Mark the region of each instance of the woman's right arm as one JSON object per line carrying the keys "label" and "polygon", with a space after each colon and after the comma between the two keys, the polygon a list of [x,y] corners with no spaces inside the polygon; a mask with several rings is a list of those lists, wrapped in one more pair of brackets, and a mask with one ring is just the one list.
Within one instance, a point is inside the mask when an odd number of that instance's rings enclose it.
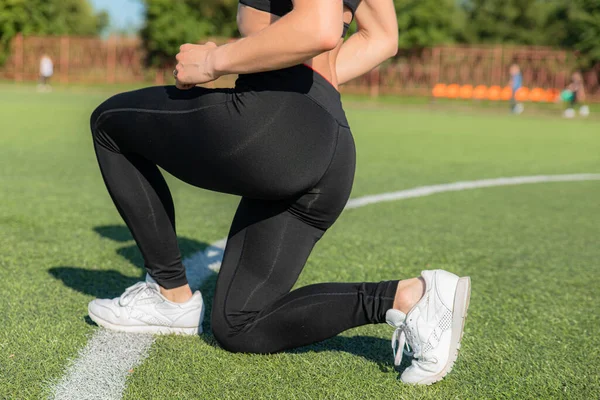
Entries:
{"label": "woman's right arm", "polygon": [[336,47],[341,39],[342,27],[341,23],[343,11],[342,0],[293,0],[294,7],[292,11],[261,31],[232,43],[217,47],[214,43],[203,45],[186,44],[181,47],[181,51],[176,57],[178,64],[176,68],[178,81],[185,89],[191,85],[209,82],[223,75],[253,73],[274,70],[295,65]]}
{"label": "woman's right arm", "polygon": [[358,31],[345,41],[338,54],[336,68],[338,81],[341,85],[368,72],[398,52],[398,26],[393,0],[362,0],[356,12],[355,16],[358,27]]}

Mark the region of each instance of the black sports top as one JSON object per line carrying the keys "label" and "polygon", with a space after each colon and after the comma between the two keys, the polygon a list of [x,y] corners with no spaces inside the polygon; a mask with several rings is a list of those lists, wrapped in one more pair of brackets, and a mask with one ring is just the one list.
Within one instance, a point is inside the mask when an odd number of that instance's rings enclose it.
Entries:
{"label": "black sports top", "polygon": [[[278,16],[282,16],[292,11],[293,7],[292,0],[239,0],[239,3],[258,10],[265,11]],[[353,19],[357,8],[361,0],[343,0],[343,4],[351,10]],[[343,37],[345,36],[350,24],[344,23]]]}

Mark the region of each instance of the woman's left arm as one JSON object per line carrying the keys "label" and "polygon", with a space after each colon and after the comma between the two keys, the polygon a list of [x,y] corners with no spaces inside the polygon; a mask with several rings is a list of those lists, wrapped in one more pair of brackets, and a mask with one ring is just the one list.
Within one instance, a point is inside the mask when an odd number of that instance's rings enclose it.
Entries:
{"label": "woman's left arm", "polygon": [[368,72],[389,58],[394,56],[398,50],[398,25],[393,0],[362,0],[357,10],[355,16],[358,28],[357,32],[352,35],[344,43],[339,52],[336,63],[336,69],[338,81],[341,85]]}

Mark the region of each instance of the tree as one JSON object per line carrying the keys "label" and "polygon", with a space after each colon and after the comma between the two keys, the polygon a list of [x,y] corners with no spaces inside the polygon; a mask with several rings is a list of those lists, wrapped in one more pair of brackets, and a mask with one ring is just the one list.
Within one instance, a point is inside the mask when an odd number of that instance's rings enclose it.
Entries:
{"label": "tree", "polygon": [[402,48],[420,48],[454,42],[457,35],[464,23],[464,16],[462,10],[456,6],[455,0],[395,0],[395,6],[398,18],[399,32],[399,46]]}
{"label": "tree", "polygon": [[547,30],[548,36],[552,40],[549,44],[577,50],[580,54],[580,60],[581,66],[586,67],[593,63],[600,61],[600,0],[560,0],[549,16]]}
{"label": "tree", "polygon": [[549,14],[553,9],[555,1],[549,0],[469,0],[460,2],[466,13],[466,26],[459,39],[469,43],[506,43],[528,45],[536,45],[545,44],[548,39],[544,30]]}
{"label": "tree", "polygon": [[147,51],[149,64],[161,66],[168,62],[172,62],[174,56],[179,50],[179,46],[184,43],[197,43],[208,37],[233,37],[237,32],[236,22],[237,0],[144,0],[146,8],[146,22],[141,34],[144,45]]}
{"label": "tree", "polygon": [[[141,33],[148,56],[149,63],[153,65],[161,65],[171,61],[182,43],[188,42],[197,43],[208,37],[231,37],[237,35],[236,18],[238,0],[145,0],[146,8],[146,24]],[[463,21],[463,11],[456,6],[456,0],[395,0],[396,9],[398,13],[400,46],[408,48],[430,46],[443,43],[454,42]]]}
{"label": "tree", "polygon": [[37,34],[46,35],[96,35],[108,25],[108,16],[104,11],[96,15],[87,0],[0,0],[0,65],[4,62],[8,55],[10,42],[16,34],[21,33],[28,35]]}

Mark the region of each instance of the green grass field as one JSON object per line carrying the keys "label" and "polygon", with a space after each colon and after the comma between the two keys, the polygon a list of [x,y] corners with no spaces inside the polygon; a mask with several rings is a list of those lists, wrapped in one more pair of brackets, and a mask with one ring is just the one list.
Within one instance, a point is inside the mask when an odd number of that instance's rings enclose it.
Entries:
{"label": "green grass field", "polygon": [[[600,181],[588,181],[499,187],[446,193],[347,210],[315,249],[297,285],[319,282],[397,279],[414,276],[424,269],[444,268],[472,278],[473,290],[462,350],[453,372],[444,381],[429,387],[403,386],[393,366],[389,341],[392,330],[386,325],[364,326],[314,346],[271,356],[229,354],[217,346],[209,331],[199,337],[161,337],[153,344],[148,357],[128,375],[124,399],[440,399],[541,398],[600,399]],[[98,296],[116,296],[143,275],[141,258],[105,190],[94,158],[88,126],[89,113],[108,95],[105,91],[58,91],[40,96],[30,87],[2,86],[0,93],[0,399],[38,399],[47,397],[98,327],[86,320],[88,301]],[[565,120],[547,115],[513,117],[498,113],[446,110],[415,106],[408,108],[387,102],[383,108],[354,101],[347,109],[358,147],[358,167],[353,197],[442,183],[502,177],[600,172],[600,125],[597,120]],[[178,229],[184,254],[191,255],[226,235],[238,199],[200,190],[170,178],[177,209]],[[215,279],[209,279],[201,290],[209,301]]]}

